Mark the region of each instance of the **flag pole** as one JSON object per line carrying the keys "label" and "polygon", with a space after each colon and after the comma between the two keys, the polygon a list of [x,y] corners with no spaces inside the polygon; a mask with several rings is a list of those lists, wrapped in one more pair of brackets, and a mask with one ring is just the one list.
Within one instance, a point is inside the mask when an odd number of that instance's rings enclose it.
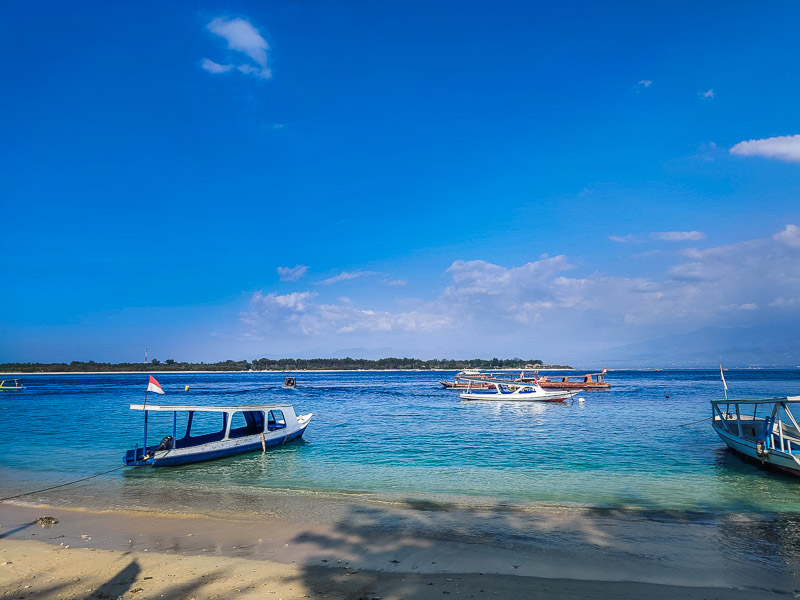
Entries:
{"label": "flag pole", "polygon": [[720,363],[720,372],[721,378],[723,385],[725,397],[726,401],[728,398],[728,387],[725,379],[724,376],[722,365]]}
{"label": "flag pole", "polygon": [[146,404],[147,400],[148,390],[146,390],[144,404],[144,441],[143,456],[145,456],[147,452],[147,436],[148,416],[148,412],[146,409]]}

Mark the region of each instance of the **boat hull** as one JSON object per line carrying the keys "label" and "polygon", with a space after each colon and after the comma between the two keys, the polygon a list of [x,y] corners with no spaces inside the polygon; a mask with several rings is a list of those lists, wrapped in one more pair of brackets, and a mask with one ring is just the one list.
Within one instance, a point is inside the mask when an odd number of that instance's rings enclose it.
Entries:
{"label": "boat hull", "polygon": [[764,466],[772,467],[795,475],[800,476],[800,461],[796,455],[781,451],[772,447],[763,457],[759,457],[755,443],[735,435],[714,424],[714,430],[726,445],[735,452],[751,460],[759,463]]}
{"label": "boat hull", "polygon": [[572,398],[578,391],[573,392],[565,391],[562,393],[548,392],[544,394],[497,393],[463,393],[459,395],[462,400],[473,401],[517,402],[564,402]]}

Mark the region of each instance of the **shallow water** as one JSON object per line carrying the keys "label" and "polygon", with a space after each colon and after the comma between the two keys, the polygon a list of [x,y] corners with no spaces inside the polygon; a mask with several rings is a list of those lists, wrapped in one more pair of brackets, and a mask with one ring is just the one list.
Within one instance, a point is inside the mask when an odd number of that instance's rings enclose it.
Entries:
{"label": "shallow water", "polygon": [[[157,469],[125,469],[81,484],[30,497],[33,501],[90,506],[138,507],[169,498],[172,508],[247,509],[264,493],[366,493],[388,500],[412,498],[473,504],[545,504],[614,507],[622,506],[661,510],[800,512],[800,478],[765,471],[731,454],[711,429],[709,421],[679,426],[710,417],[709,400],[721,397],[719,371],[616,371],[608,374],[612,390],[581,393],[586,402],[572,404],[460,402],[457,393],[442,389],[438,382],[454,373],[409,372],[297,373],[298,389],[282,389],[283,373],[163,374],[156,376],[168,394],[149,402],[221,404],[291,402],[299,413],[315,413],[304,440],[270,451],[180,467]],[[127,407],[143,400],[147,375],[95,374],[24,376],[25,390],[2,393],[5,433],[0,439],[0,492],[5,496],[107,470],[120,464],[125,450],[142,441],[142,414]],[[726,372],[732,397],[761,397],[800,394],[800,371],[742,370]],[[172,433],[171,418],[150,423],[150,443]]]}

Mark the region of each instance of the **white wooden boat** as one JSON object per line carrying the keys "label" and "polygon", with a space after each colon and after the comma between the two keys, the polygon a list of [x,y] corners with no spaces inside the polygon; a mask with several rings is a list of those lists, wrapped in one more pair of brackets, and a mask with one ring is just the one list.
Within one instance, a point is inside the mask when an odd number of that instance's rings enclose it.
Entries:
{"label": "white wooden boat", "polygon": [[721,439],[734,451],[748,458],[758,461],[763,465],[800,475],[800,427],[792,409],[800,412],[800,395],[774,398],[733,400],[727,399],[711,401],[712,409],[712,426]]}
{"label": "white wooden boat", "polygon": [[473,391],[469,389],[465,392],[460,394],[460,398],[464,400],[497,401],[548,402],[564,402],[577,394],[582,390],[545,390],[535,383],[515,384],[509,385],[498,382],[490,382],[490,390]]}
{"label": "white wooden boat", "polygon": [[[209,460],[281,445],[301,437],[310,421],[313,413],[297,416],[291,404],[274,404],[230,406],[163,405],[143,404],[132,404],[129,409],[144,411],[144,444],[126,452],[123,463],[128,466],[170,466]],[[162,413],[172,413],[171,435],[164,436],[159,444],[147,445],[149,412]],[[219,428],[213,427],[211,433],[202,433],[218,419]],[[200,433],[195,426],[197,421],[203,421]],[[178,417],[181,413],[181,432],[178,428]],[[186,413],[185,425],[182,413]]]}

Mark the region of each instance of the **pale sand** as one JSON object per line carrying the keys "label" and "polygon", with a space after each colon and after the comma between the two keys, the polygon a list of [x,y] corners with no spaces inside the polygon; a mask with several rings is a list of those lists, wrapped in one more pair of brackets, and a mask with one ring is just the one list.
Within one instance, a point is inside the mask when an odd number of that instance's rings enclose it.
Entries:
{"label": "pale sand", "polygon": [[[763,523],[699,522],[683,519],[551,511],[483,511],[458,508],[352,506],[299,499],[300,511],[238,519],[136,512],[103,512],[0,504],[0,599],[11,598],[260,598],[431,599],[450,595],[468,598],[680,598],[687,600],[706,598],[759,599],[797,596],[796,555],[773,540],[787,525],[767,526]],[[35,517],[52,514],[60,522],[49,528],[31,524]],[[767,553],[762,557],[746,552],[750,544]],[[787,532],[786,544],[797,545],[796,532]],[[502,539],[492,538],[494,529],[503,531]],[[301,514],[309,513],[315,520],[303,520]]]}

